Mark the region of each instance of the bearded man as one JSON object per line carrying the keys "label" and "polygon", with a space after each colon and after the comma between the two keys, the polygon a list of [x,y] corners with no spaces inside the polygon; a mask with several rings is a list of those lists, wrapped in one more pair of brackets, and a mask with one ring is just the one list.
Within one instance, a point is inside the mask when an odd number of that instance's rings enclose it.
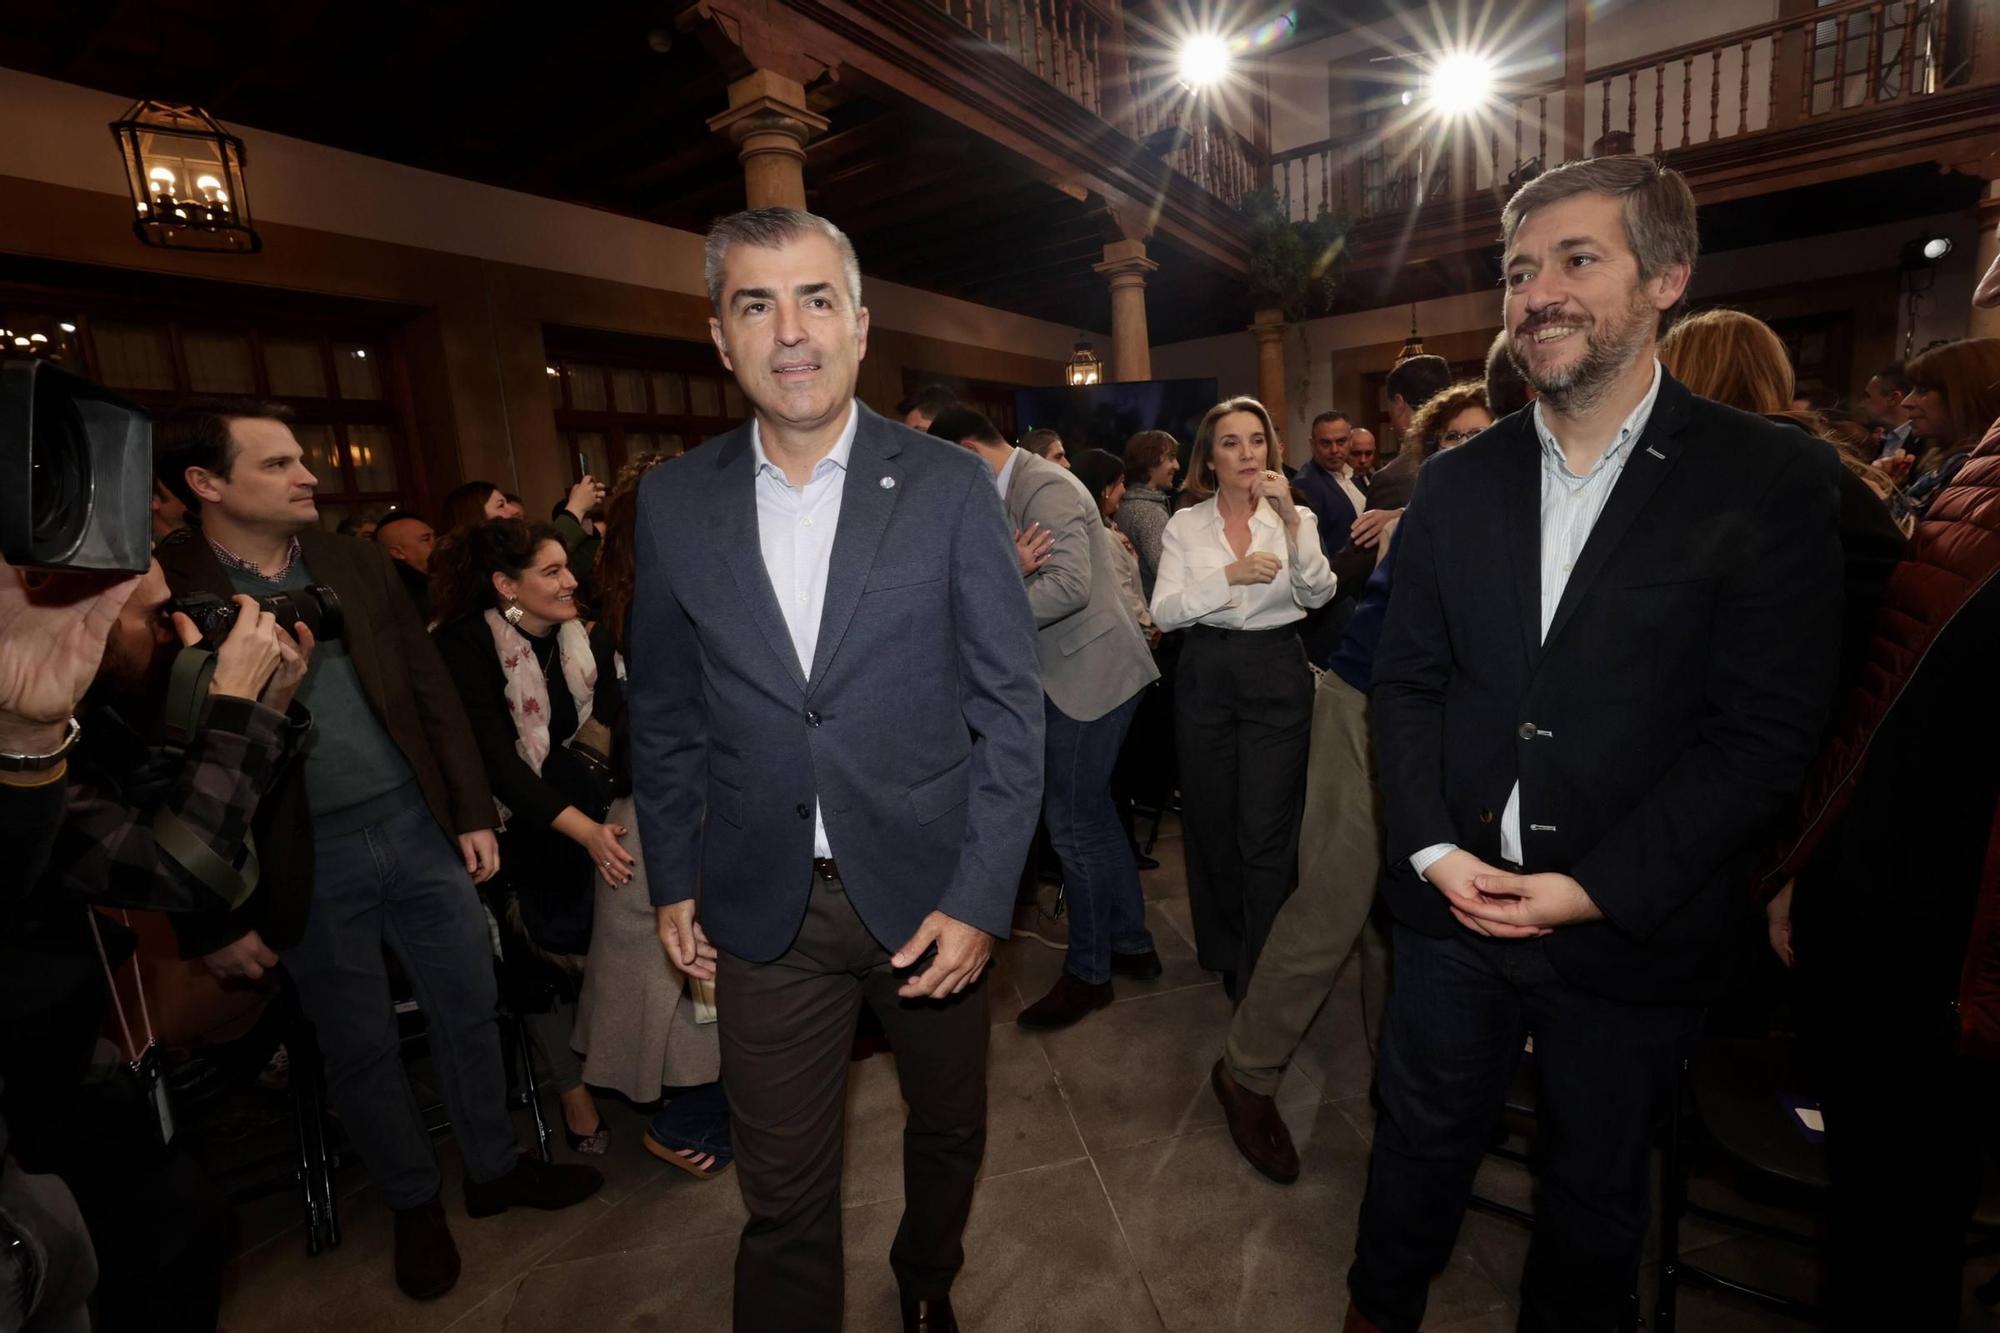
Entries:
{"label": "bearded man", "polygon": [[1539,1091],[1540,1198],[1522,1283],[1522,1329],[1613,1328],[1629,1303],[1646,1226],[1650,1137],[1706,1001],[1724,986],[1737,943],[1759,939],[1742,885],[1766,826],[1790,804],[1812,757],[1834,685],[1842,588],[1834,456],[1772,423],[1695,397],[1664,373],[1654,355],[1660,324],[1685,293],[1698,245],[1692,196],[1681,177],[1644,157],[1619,155],[1565,165],[1526,185],[1505,208],[1505,326],[1511,356],[1538,393],[1537,403],[1424,466],[1397,536],[1395,587],[1375,664],[1372,703],[1388,834],[1381,888],[1394,916],[1394,975],[1378,1069],[1379,1113],[1350,1286],[1349,1330],[1417,1329],[1430,1280],[1448,1260],[1478,1164],[1530,1035]]}

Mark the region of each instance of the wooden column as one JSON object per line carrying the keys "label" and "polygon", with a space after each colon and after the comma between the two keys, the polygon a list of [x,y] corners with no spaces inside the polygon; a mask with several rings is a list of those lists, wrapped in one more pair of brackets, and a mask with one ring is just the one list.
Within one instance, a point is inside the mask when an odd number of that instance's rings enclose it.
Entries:
{"label": "wooden column", "polygon": [[1109,278],[1112,309],[1112,341],[1111,378],[1116,382],[1150,381],[1150,348],[1145,301],[1146,276],[1160,266],[1148,258],[1144,241],[1125,239],[1105,244],[1103,261],[1093,269]]}
{"label": "wooden column", "polygon": [[1274,308],[1256,311],[1250,330],[1257,344],[1258,362],[1258,397],[1265,407],[1279,436],[1281,453],[1288,428],[1284,339],[1286,326],[1282,312]]}
{"label": "wooden column", "polygon": [[762,68],[729,85],[729,109],[706,122],[713,131],[726,135],[737,145],[744,170],[747,207],[779,207],[806,208],[803,169],[806,143],[813,135],[824,131],[830,122],[808,110],[803,83]]}
{"label": "wooden column", "polygon": [[1588,81],[1585,44],[1588,0],[1566,0],[1565,31],[1565,76],[1563,96],[1563,120],[1562,161],[1581,160],[1587,154],[1586,95]]}
{"label": "wooden column", "polygon": [[[2000,260],[2000,178],[1988,182],[1986,195],[1974,209],[1979,228],[1976,256],[1976,274],[1983,276]],[[1974,338],[2000,338],[2000,309],[1984,309],[1974,306],[1970,311],[1967,336]]]}

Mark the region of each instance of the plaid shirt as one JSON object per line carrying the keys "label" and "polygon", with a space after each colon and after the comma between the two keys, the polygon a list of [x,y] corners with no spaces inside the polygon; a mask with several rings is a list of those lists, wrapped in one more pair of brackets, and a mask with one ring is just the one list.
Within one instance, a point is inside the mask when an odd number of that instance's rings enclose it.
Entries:
{"label": "plaid shirt", "polygon": [[213,891],[157,845],[151,821],[157,811],[168,810],[223,860],[240,868],[257,803],[273,786],[283,767],[300,756],[311,721],[301,707],[286,716],[247,699],[215,696],[186,753],[177,762],[167,750],[149,745],[109,708],[93,709],[71,763],[65,823],[57,838],[44,884],[55,876],[61,899],[176,912],[221,910],[225,906]]}
{"label": "plaid shirt", "polygon": [[242,571],[273,584],[282,582],[289,570],[301,560],[301,545],[296,535],[290,540],[282,563],[274,572],[268,573],[257,563],[245,560],[204,534],[210,548],[224,568]]}

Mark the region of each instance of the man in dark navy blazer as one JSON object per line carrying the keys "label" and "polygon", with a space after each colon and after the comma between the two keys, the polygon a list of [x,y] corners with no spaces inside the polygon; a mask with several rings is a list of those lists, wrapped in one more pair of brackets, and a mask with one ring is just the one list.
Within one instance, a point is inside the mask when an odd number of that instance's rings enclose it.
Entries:
{"label": "man in dark navy blazer", "polygon": [[955,1330],[949,1297],[984,1141],[988,1007],[981,979],[995,937],[1004,937],[1041,797],[1044,718],[1033,619],[992,475],[973,455],[876,416],[852,396],[869,329],[853,247],[832,223],[795,209],[756,209],[718,221],[706,240],[711,337],[754,410],[753,420],[645,479],[640,495],[635,596],[628,643],[631,758],[641,842],[664,947],[684,973],[715,977],[722,1059],[740,1187],[749,1215],[736,1257],[734,1327],[742,1333],[839,1329],[843,1305],[840,1179],[847,1054],[864,999],[890,1034],[905,1102],[905,1213],[891,1252],[907,1330]]}
{"label": "man in dark navy blazer", "polygon": [[1381,889],[1395,917],[1394,970],[1379,1065],[1377,1126],[1351,1281],[1350,1331],[1417,1329],[1430,1279],[1447,1264],[1480,1159],[1530,1035],[1538,1090],[1537,1223],[1522,1278],[1521,1329],[1612,1329],[1626,1312],[1646,1228],[1650,1143],[1684,1051],[1734,952],[1761,937],[1742,887],[1769,823],[1789,806],[1815,750],[1834,684],[1844,574],[1836,528],[1838,463],[1830,449],[1761,419],[1695,397],[1665,374],[1654,356],[1660,320],[1684,294],[1697,248],[1693,199],[1681,177],[1645,157],[1615,156],[1568,164],[1524,187],[1504,210],[1507,338],[1538,399],[1462,447],[1426,461],[1396,538],[1395,586],[1374,668],[1373,717],[1388,830]]}

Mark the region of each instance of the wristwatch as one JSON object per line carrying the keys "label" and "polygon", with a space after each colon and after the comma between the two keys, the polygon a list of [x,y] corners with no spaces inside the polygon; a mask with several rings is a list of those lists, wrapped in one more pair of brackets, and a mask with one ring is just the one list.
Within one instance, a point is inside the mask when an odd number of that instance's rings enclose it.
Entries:
{"label": "wristwatch", "polygon": [[25,773],[45,772],[54,768],[63,761],[68,753],[77,743],[81,729],[79,721],[73,715],[68,722],[68,731],[62,743],[49,753],[37,755],[16,754],[0,751],[0,772]]}

